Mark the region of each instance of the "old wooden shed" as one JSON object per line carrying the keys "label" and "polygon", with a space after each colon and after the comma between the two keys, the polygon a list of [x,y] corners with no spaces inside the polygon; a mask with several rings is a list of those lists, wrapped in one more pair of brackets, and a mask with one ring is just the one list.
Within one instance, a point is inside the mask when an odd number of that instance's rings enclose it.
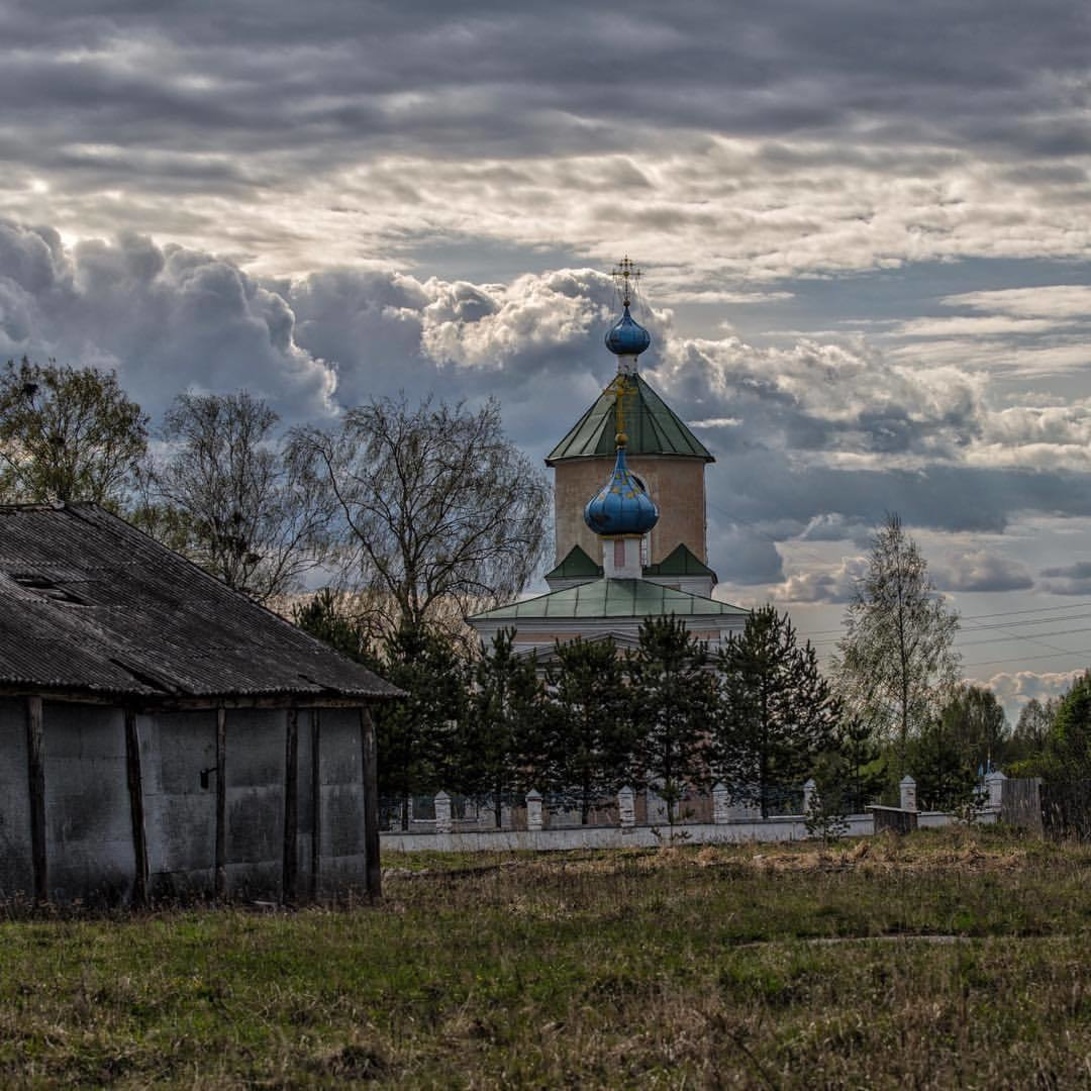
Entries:
{"label": "old wooden shed", "polygon": [[293,900],[357,891],[380,893],[374,704],[397,696],[397,689],[228,587],[123,521],[92,504],[0,506],[0,896],[70,901],[78,898],[119,902],[200,895]]}

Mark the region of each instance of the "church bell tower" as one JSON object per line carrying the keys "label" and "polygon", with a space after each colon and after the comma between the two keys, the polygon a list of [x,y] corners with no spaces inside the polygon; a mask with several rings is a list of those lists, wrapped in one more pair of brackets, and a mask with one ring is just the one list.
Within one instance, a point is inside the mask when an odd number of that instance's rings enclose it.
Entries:
{"label": "church bell tower", "polygon": [[715,459],[639,373],[639,356],[651,346],[650,333],[631,316],[640,271],[626,257],[614,271],[623,314],[605,335],[606,348],[617,358],[616,372],[595,403],[590,406],[544,460],[554,471],[556,568],[546,577],[551,586],[567,585],[572,577],[601,575],[606,564],[603,542],[594,526],[583,517],[587,497],[597,493],[620,450],[628,472],[658,506],[658,519],[646,530],[641,545],[640,566],[644,577],[671,575],[708,577],[709,593],[716,576],[707,567],[705,467]]}

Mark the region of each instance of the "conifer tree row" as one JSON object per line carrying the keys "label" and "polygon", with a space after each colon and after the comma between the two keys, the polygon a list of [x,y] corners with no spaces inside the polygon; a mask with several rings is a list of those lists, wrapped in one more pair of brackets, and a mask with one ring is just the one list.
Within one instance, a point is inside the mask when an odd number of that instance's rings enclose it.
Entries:
{"label": "conifer tree row", "polygon": [[[546,664],[516,652],[510,631],[503,631],[470,658],[438,629],[415,637],[415,655],[402,639],[373,642],[349,638],[328,613],[335,601],[326,593],[296,615],[297,623],[346,649],[369,649],[355,653],[408,692],[406,702],[380,711],[380,789],[406,826],[409,800],[443,791],[490,803],[499,826],[504,806],[534,788],[546,794],[553,807],[577,810],[583,823],[592,822],[596,808],[612,807],[621,786],[653,790],[664,802],[669,823],[685,817],[683,802],[725,780],[738,802],[760,805],[765,813],[793,792],[839,744],[838,704],[817,672],[811,648],[798,649],[788,619],[767,608],[752,615],[745,633],[714,656],[674,616],[644,622],[635,650],[620,654],[611,639],[558,644]],[[753,711],[764,706],[764,719]]]}

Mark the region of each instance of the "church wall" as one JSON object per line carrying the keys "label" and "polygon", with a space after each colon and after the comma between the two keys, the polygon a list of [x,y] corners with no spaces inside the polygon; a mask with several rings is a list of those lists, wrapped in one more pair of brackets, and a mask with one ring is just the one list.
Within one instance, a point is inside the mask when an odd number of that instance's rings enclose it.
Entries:
{"label": "church wall", "polygon": [[[660,508],[660,519],[651,533],[651,563],[661,562],[682,542],[703,562],[707,563],[706,537],[705,462],[697,458],[630,455],[627,460],[631,470],[642,479],[652,499]],[[561,562],[574,545],[579,544],[596,563],[602,563],[602,542],[586,525],[582,516],[585,505],[604,485],[613,469],[614,457],[560,461],[555,466],[555,487],[556,563]]]}

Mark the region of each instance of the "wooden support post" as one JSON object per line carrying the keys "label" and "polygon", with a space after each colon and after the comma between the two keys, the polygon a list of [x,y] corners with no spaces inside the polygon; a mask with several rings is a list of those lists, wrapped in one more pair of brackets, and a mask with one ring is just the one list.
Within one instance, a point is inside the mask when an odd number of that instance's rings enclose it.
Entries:
{"label": "wooden support post", "polygon": [[142,907],[147,904],[148,892],[149,868],[142,783],[142,772],[135,710],[126,707],[124,715],[126,763],[134,857],[134,881],[132,901],[135,906]]}
{"label": "wooden support post", "polygon": [[214,884],[214,891],[216,899],[223,899],[227,891],[226,856],[226,710],[221,704],[216,711],[216,790]]}
{"label": "wooden support post", "polygon": [[48,881],[44,759],[43,703],[41,696],[27,696],[26,701],[26,718],[32,866],[35,898],[40,902],[48,901],[49,886]]}
{"label": "wooden support post", "polygon": [[298,710],[293,706],[287,710],[285,755],[283,849],[282,866],[282,902],[287,905],[294,905],[297,898],[298,849],[297,845],[298,785]]}
{"label": "wooden support post", "polygon": [[364,814],[365,883],[368,895],[374,900],[381,898],[381,877],[376,736],[374,721],[369,708],[362,707],[360,713],[363,766],[362,770]]}
{"label": "wooden support post", "polygon": [[315,708],[311,710],[311,784],[312,806],[311,855],[311,867],[310,882],[312,899],[317,899],[320,889],[321,819],[322,814],[321,797],[320,710]]}

